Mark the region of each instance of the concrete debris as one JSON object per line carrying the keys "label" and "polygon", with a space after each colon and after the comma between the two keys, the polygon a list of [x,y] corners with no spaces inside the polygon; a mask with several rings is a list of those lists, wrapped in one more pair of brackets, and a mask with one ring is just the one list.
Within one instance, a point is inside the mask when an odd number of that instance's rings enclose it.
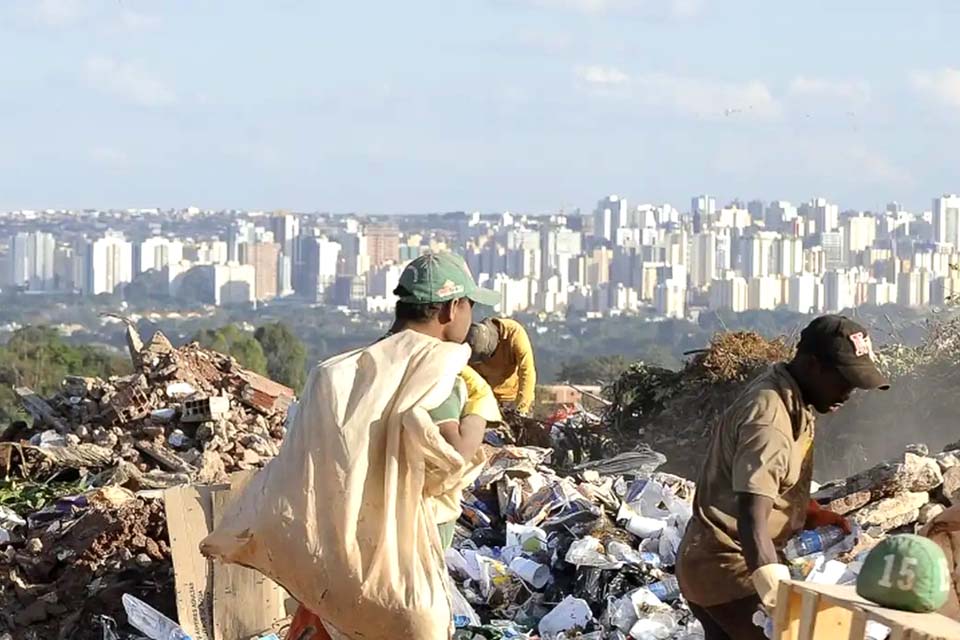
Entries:
{"label": "concrete debris", "polygon": [[56,474],[59,468],[82,469],[113,481],[126,476],[129,489],[166,487],[174,478],[221,480],[225,473],[262,466],[277,453],[284,431],[287,408],[295,398],[293,390],[240,367],[234,359],[192,343],[176,349],[160,331],[143,345],[132,326],[127,326],[127,341],[135,371],[132,375],[107,380],[70,376],[64,379],[60,392],[45,400],[24,386],[15,390],[24,408],[34,419],[33,429],[16,431],[17,442],[32,439],[49,428],[64,439],[43,438],[24,455],[43,464],[27,471],[32,478],[39,480],[38,473]]}

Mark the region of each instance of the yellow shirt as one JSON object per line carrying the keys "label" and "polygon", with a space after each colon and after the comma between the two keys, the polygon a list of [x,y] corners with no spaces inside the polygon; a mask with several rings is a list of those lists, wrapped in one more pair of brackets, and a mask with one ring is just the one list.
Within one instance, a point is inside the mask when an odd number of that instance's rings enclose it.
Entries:
{"label": "yellow shirt", "polygon": [[499,333],[499,344],[492,357],[484,362],[472,364],[473,368],[490,384],[497,399],[502,402],[515,402],[518,411],[526,413],[530,411],[533,405],[536,380],[536,373],[532,347],[526,331],[521,324],[513,320],[496,317],[493,322]]}

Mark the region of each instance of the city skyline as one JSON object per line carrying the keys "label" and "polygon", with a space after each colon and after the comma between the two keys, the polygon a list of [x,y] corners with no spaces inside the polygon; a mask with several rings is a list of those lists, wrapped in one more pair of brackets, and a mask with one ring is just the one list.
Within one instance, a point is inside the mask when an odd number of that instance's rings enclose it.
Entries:
{"label": "city skyline", "polygon": [[591,212],[546,215],[458,213],[389,217],[318,215],[255,211],[208,212],[193,208],[177,211],[0,212],[0,258],[0,281],[6,293],[111,295],[148,304],[250,307],[282,298],[299,305],[319,304],[365,314],[389,313],[396,301],[393,291],[408,261],[431,250],[460,252],[481,285],[499,293],[498,315],[524,313],[614,315],[695,319],[704,310],[742,311],[785,309],[802,314],[890,304],[916,308],[948,306],[960,295],[960,195],[933,197],[929,210],[911,211],[894,201],[875,213],[844,209],[823,196],[795,204],[785,200],[722,203],[709,193],[689,198],[689,208],[638,203],[613,193],[598,200]]}
{"label": "city skyline", "polygon": [[256,208],[382,213],[461,210],[542,212],[590,207],[595,193],[623,191],[650,202],[682,202],[689,191],[744,198],[805,200],[812,191],[853,208],[878,211],[892,199],[914,209],[925,207],[930,193],[950,192],[955,173],[949,160],[960,139],[960,68],[952,51],[952,26],[960,15],[960,5],[943,0],[910,6],[890,0],[778,5],[741,0],[719,3],[702,0],[459,0],[441,5],[324,5],[309,2],[215,3],[94,0],[22,0],[0,7],[0,39],[9,55],[0,57],[6,92],[0,127],[0,209],[127,206],[168,208],[184,202],[211,209]]}

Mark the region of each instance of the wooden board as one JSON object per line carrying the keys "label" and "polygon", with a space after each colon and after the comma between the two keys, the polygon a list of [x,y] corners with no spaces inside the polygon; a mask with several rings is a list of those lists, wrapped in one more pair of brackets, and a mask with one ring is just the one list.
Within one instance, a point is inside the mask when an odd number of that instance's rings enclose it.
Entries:
{"label": "wooden board", "polygon": [[[286,616],[285,600],[287,596],[285,591],[258,571],[231,564],[216,564],[213,578],[213,618],[215,629],[215,640],[245,640],[257,634],[273,630]],[[212,494],[213,504],[214,528],[218,525],[229,504],[239,491],[220,491]]]}
{"label": "wooden board", "polygon": [[231,499],[237,495],[252,475],[250,471],[231,476],[231,484],[179,486],[163,491],[175,576],[177,610],[180,624],[193,640],[246,640],[276,627],[276,623],[286,617],[285,601],[288,597],[284,590],[255,571],[206,559],[199,551],[199,542],[208,535],[223,514]]}
{"label": "wooden board", "polygon": [[960,623],[936,613],[921,614],[885,608],[865,600],[856,594],[855,588],[851,586],[826,585],[801,582],[781,583],[779,594],[780,601],[787,600],[786,606],[778,605],[774,615],[775,627],[774,638],[778,640],[807,640],[863,638],[863,630],[868,619],[892,628],[891,639],[932,640],[960,640]]}
{"label": "wooden board", "polygon": [[[164,502],[175,575],[176,600],[179,623],[193,640],[213,640],[213,563],[202,556],[199,551],[199,541],[208,534],[213,525],[212,486],[187,485],[164,490]],[[219,489],[230,489],[228,484]]]}

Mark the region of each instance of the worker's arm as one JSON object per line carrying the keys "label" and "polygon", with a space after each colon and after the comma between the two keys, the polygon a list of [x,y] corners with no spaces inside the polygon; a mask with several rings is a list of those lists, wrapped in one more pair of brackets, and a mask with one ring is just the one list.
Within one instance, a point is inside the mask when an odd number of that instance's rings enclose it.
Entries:
{"label": "worker's arm", "polygon": [[769,533],[768,524],[773,505],[773,500],[767,497],[746,493],[738,493],[737,498],[738,513],[737,518],[737,529],[748,569],[752,573],[761,566],[779,563],[775,546]]}
{"label": "worker's arm", "polygon": [[473,459],[484,438],[486,426],[486,420],[479,415],[471,414],[462,417],[459,421],[446,421],[438,424],[441,434],[457,451],[465,460],[469,461]]}
{"label": "worker's arm", "polygon": [[512,347],[517,364],[518,390],[516,401],[517,410],[522,414],[529,414],[533,406],[536,381],[536,371],[532,347],[528,336],[522,326],[518,326],[513,336]]}
{"label": "worker's arm", "polygon": [[779,582],[790,579],[789,569],[779,562],[776,549],[769,532],[769,519],[775,499],[779,498],[781,485],[789,470],[791,444],[780,423],[781,417],[762,396],[757,399],[756,413],[738,427],[737,443],[732,466],[732,487],[737,496],[737,527],[744,558],[760,600],[769,612],[776,606]]}

